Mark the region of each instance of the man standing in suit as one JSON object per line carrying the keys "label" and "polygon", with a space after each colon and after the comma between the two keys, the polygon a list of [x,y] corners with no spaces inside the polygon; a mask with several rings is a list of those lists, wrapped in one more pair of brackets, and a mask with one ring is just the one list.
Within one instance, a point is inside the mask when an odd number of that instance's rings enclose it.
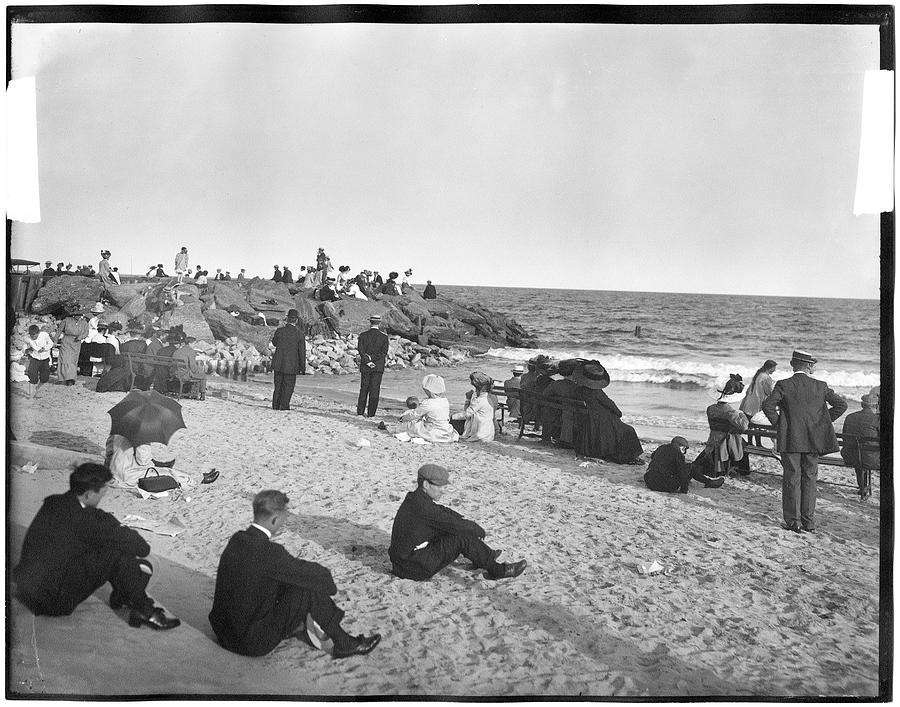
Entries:
{"label": "man standing in suit", "polygon": [[525,570],[527,562],[523,560],[512,563],[500,563],[496,561],[501,551],[492,549],[484,541],[486,531],[476,523],[466,519],[454,510],[436,503],[442,496],[449,479],[450,472],[447,468],[434,464],[425,464],[417,471],[417,489],[408,493],[399,508],[393,523],[389,553],[393,573],[402,578],[420,581],[428,580],[462,555],[470,559],[477,568],[486,570],[484,577],[493,580],[516,577]]}
{"label": "man standing in suit", "polygon": [[847,403],[824,382],[810,377],[818,360],[807,352],[794,350],[790,364],[795,373],[792,377],[777,382],[771,394],[764,400],[761,409],[772,424],[777,427],[777,450],[781,455],[783,470],[783,529],[798,532],[815,532],[816,483],[819,455],[838,451],[839,447],[832,423],[846,411]]}
{"label": "man standing in suit", "polygon": [[250,656],[266,655],[285,638],[307,634],[310,642],[317,647],[330,650],[334,659],[367,654],[380,642],[380,634],[352,637],[339,625],[345,613],[330,598],[338,591],[329,570],[321,565],[292,556],[282,545],[271,541],[281,531],[290,514],[287,510],[289,498],[279,490],[263,490],[253,498],[253,521],[248,529],[235,533],[228,542],[219,562],[212,610],[209,615],[209,621],[222,646],[233,652]]}
{"label": "man standing in suit", "polygon": [[115,517],[97,508],[113,477],[108,467],[93,463],[84,463],[71,472],[68,493],[48,496],[26,532],[19,563],[14,570],[17,597],[36,615],[65,616],[72,614],[76,607],[107,581],[111,584],[110,606],[115,610],[125,606],[130,608],[129,625],[135,628],[145,624],[156,630],[175,629],[181,622],[176,618],[171,618],[148,597],[145,590],[153,571],[152,565],[146,560],[151,548],[138,532],[121,525]]}
{"label": "man standing in suit", "polygon": [[306,375],[306,356],[305,337],[298,327],[299,314],[296,309],[290,309],[287,313],[286,325],[276,330],[271,343],[276,348],[273,359],[274,381],[274,388],[272,406],[273,410],[290,410],[290,399],[293,395],[297,374]]}
{"label": "man standing in suit", "polygon": [[387,335],[379,329],[381,319],[381,315],[370,315],[370,328],[358,336],[358,351],[360,358],[361,383],[357,406],[357,415],[363,415],[365,410],[367,417],[374,417],[378,407],[380,394],[380,388],[389,347],[389,340]]}

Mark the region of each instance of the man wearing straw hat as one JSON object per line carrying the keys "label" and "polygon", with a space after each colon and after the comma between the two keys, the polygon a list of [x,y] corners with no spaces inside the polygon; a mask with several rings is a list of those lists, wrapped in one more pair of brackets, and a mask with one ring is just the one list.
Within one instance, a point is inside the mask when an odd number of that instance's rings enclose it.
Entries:
{"label": "man wearing straw hat", "polygon": [[[507,396],[506,403],[507,405],[509,418],[511,422],[517,420],[521,413],[520,402],[518,394],[521,384],[521,378],[525,371],[524,366],[517,364],[512,368],[512,377],[508,379],[503,383]],[[510,391],[516,391],[511,396]]]}
{"label": "man wearing straw hat", "polygon": [[816,481],[819,455],[838,451],[839,447],[832,423],[846,411],[847,403],[824,382],[810,377],[818,360],[805,351],[794,350],[790,364],[795,373],[792,377],[776,382],[773,392],[764,401],[761,408],[773,426],[777,427],[777,450],[781,455],[783,470],[783,529],[796,532],[815,532]]}
{"label": "man wearing straw hat", "polygon": [[357,347],[360,359],[360,364],[361,381],[356,414],[361,416],[365,413],[367,417],[374,417],[378,407],[380,395],[380,388],[388,352],[389,342],[388,336],[379,329],[381,322],[381,316],[376,314],[369,317],[370,327],[359,335]]}

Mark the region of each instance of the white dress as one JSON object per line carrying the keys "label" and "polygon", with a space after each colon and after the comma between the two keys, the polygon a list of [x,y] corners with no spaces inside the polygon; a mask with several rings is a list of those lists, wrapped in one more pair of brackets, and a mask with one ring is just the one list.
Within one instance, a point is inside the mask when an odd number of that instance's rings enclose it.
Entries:
{"label": "white dress", "polygon": [[[154,466],[152,459],[151,444],[138,445],[135,449],[128,439],[120,435],[114,434],[109,436],[106,445],[106,453],[110,469],[119,486],[130,488],[137,488],[138,480],[144,476],[149,468]],[[198,485],[198,478],[173,468],[158,468],[159,475],[170,475],[186,488]],[[155,475],[151,472],[150,476]]]}
{"label": "white dress", "polygon": [[466,441],[493,441],[495,433],[494,410],[488,399],[488,394],[485,392],[473,397],[469,405],[463,413],[456,413],[455,419],[465,418],[464,431],[460,439]]}
{"label": "white dress", "polygon": [[404,417],[409,416],[406,421],[406,432],[411,437],[420,437],[431,442],[442,443],[456,442],[460,437],[450,424],[449,400],[442,397],[424,399],[415,410],[411,410],[404,413]]}

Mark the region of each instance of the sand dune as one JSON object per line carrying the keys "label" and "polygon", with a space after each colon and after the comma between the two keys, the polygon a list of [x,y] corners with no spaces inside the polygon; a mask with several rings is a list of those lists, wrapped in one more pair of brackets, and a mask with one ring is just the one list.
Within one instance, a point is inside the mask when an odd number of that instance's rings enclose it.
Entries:
{"label": "sand dune", "polygon": [[[291,413],[271,411],[269,384],[211,380],[211,392],[228,390],[228,400],[210,394],[205,402],[182,401],[188,428],[177,433],[169,446],[181,469],[221,470],[220,480],[186,498],[145,501],[122,489],[109,493],[103,506],[114,514],[180,518],[188,530],[175,538],[146,534],[155,551],[213,580],[219,554],[231,533],[250,523],[250,498],[262,488],[281,488],[291,497],[292,522],[280,540],[289,550],[332,569],[350,632],[381,631],[382,646],[365,659],[334,661],[298,642],[284,642],[259,664],[317,681],[316,694],[370,695],[597,696],[760,696],[875,695],[878,669],[879,504],[857,502],[851,489],[823,487],[819,499],[820,532],[810,537],[780,530],[780,478],[758,474],[728,481],[721,490],[693,488],[687,496],[648,492],[640,478],[645,468],[592,462],[584,466],[569,453],[510,436],[488,445],[419,446],[401,442],[351,412],[356,378],[301,377]],[[426,584],[392,578],[387,553],[392,517],[405,492],[413,488],[416,467],[427,461],[448,465],[455,472],[446,502],[487,529],[489,544],[504,551],[503,559],[528,558],[528,571],[516,580],[489,583],[462,560]],[[98,453],[110,428],[107,412],[124,394],[95,394],[80,382],[76,387],[47,386],[33,402],[12,394],[11,427],[18,439]],[[395,422],[401,397],[416,392],[417,372],[386,378],[386,422]],[[635,565],[655,559],[666,567],[665,575],[640,576]],[[444,370],[452,393],[463,386],[467,369]],[[191,615],[200,616],[208,597],[197,594]],[[853,471],[827,471],[831,478],[851,479]],[[361,436],[372,445],[362,450],[351,445]]]}

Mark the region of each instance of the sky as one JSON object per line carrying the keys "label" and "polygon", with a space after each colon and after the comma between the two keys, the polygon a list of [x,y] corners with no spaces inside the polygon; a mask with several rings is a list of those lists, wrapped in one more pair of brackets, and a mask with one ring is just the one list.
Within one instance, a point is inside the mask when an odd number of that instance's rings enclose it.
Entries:
{"label": "sky", "polygon": [[441,284],[832,297],[879,298],[879,221],[875,215],[853,216],[865,71],[880,68],[876,26],[766,25],[461,24],[457,25],[261,24],[125,25],[120,24],[15,24],[12,33],[12,77],[36,77],[41,223],[12,225],[11,257],[96,264],[104,247],[122,272],[142,273],[159,261],[171,272],[179,246],[188,246],[192,265],[270,276],[276,263],[297,271],[323,246],[336,266],[415,272],[412,281]]}

